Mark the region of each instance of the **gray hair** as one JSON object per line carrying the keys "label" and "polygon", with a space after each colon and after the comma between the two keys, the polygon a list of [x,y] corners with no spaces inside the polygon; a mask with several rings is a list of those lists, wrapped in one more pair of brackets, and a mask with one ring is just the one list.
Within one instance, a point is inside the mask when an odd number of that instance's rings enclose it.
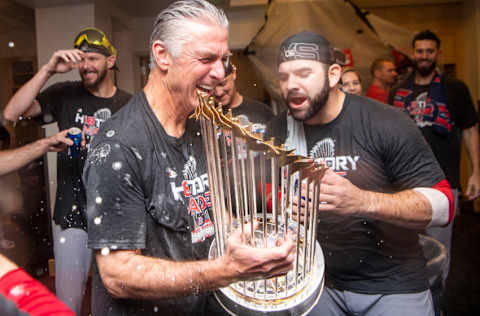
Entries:
{"label": "gray hair", "polygon": [[177,57],[181,54],[183,45],[193,40],[192,36],[183,25],[186,21],[196,19],[215,23],[222,27],[228,29],[229,22],[224,12],[210,3],[204,0],[181,0],[173,3],[159,13],[154,23],[154,27],[150,39],[150,68],[152,71],[156,64],[154,55],[151,49],[154,42],[160,40],[164,42],[167,48],[173,57]]}

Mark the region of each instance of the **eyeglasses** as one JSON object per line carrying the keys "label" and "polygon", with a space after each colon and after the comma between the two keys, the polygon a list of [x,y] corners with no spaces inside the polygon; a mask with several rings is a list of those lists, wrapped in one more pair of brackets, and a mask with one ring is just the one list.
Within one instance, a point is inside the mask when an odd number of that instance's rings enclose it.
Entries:
{"label": "eyeglasses", "polygon": [[77,36],[74,41],[74,48],[79,48],[83,45],[85,41],[90,47],[95,48],[106,50],[110,55],[116,55],[117,52],[113,45],[109,42],[106,36],[103,32],[98,29],[94,28],[86,28],[81,31]]}

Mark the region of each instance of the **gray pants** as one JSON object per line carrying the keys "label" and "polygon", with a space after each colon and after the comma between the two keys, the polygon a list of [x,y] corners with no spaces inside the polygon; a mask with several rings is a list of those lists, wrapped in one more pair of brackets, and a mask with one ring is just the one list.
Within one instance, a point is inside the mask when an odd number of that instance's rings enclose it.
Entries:
{"label": "gray pants", "polygon": [[431,294],[429,290],[417,293],[384,295],[380,294],[372,295],[355,293],[348,291],[340,291],[325,287],[319,301],[313,309],[308,315],[323,316],[359,316],[363,315],[367,316],[382,316],[386,315],[391,316],[433,316],[434,312]]}
{"label": "gray pants", "polygon": [[81,314],[82,303],[92,259],[92,251],[87,248],[87,234],[84,230],[75,228],[69,228],[63,231],[60,226],[54,224],[53,234],[54,240],[55,272],[55,278],[56,294],[58,298],[71,308],[74,313],[78,316]]}
{"label": "gray pants", "polygon": [[449,225],[445,227],[433,227],[429,228],[425,231],[427,235],[432,237],[443,244],[447,250],[447,262],[444,271],[442,271],[442,282],[444,287],[449,273],[451,258],[451,245],[453,224],[455,216],[457,212],[458,202],[458,197],[459,189],[452,189],[454,197],[454,209],[455,213],[453,218]]}

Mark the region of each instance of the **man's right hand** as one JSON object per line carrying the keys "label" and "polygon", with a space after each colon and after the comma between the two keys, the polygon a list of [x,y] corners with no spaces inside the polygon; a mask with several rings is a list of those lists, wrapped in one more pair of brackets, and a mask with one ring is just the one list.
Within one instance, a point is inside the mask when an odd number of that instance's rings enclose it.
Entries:
{"label": "man's right hand", "polygon": [[69,129],[67,129],[57,133],[57,134],[41,140],[45,146],[46,146],[48,151],[53,152],[59,152],[65,150],[68,146],[72,146],[74,144],[72,140],[66,136],[68,135]]}
{"label": "man's right hand", "polygon": [[248,280],[265,278],[269,278],[280,275],[285,274],[293,268],[295,243],[288,234],[286,239],[280,238],[276,241],[276,247],[270,248],[255,248],[249,245],[249,232],[242,233],[238,228],[229,238],[227,242],[226,253],[223,259],[226,261],[225,269],[230,269],[233,275],[235,276],[233,282],[244,280]]}
{"label": "man's right hand", "polygon": [[81,50],[77,49],[72,49],[68,50],[59,50],[53,53],[49,61],[45,66],[45,70],[47,70],[50,74],[59,73],[65,73],[70,71],[75,68],[78,68],[81,64],[84,58],[85,54]]}

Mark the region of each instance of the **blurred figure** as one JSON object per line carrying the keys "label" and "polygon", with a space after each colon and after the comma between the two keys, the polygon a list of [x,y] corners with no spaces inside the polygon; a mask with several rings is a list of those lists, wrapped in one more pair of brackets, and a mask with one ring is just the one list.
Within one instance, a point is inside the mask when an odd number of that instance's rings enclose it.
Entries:
{"label": "blurred figure", "polygon": [[[76,155],[69,155],[65,152],[60,152],[57,157],[57,188],[53,220],[55,224],[53,230],[55,265],[55,278],[57,294],[78,316],[81,311],[83,296],[91,264],[91,252],[86,245],[87,240],[85,206],[86,202],[85,191],[81,178],[84,163],[91,139],[96,135],[100,126],[125,104],[132,96],[116,86],[114,80],[114,71],[116,67],[117,51],[101,30],[90,27],[80,31],[73,41],[73,49],[55,51],[48,62],[40,68],[33,78],[20,88],[10,100],[4,111],[5,118],[11,121],[17,121],[19,116],[36,117],[41,124],[56,122],[61,130],[76,127],[81,130],[85,145]],[[82,81],[59,82],[40,92],[50,78],[58,74],[70,72],[77,68]]]}
{"label": "blurred figure", "polygon": [[235,116],[245,116],[249,122],[253,123],[253,131],[264,134],[265,129],[265,125],[273,116],[273,112],[270,107],[258,101],[248,98],[247,98],[240,94],[236,87],[235,83],[237,76],[237,69],[232,63],[227,67],[226,72],[227,76],[218,84],[214,90],[214,95],[217,101],[221,103],[224,109],[232,109],[232,114]]}
{"label": "blurred figure", "polygon": [[357,95],[361,95],[362,93],[362,86],[361,82],[362,82],[359,72],[356,69],[349,67],[343,69],[340,81],[341,88],[344,92]]}
{"label": "blurred figure", "polygon": [[374,60],[371,66],[372,82],[366,94],[366,96],[377,100],[383,103],[387,103],[389,93],[391,89],[395,83],[398,75],[395,68],[395,64],[390,60],[382,58]]}
{"label": "blurred figure", "polygon": [[[0,314],[4,316],[23,316],[27,315],[36,316],[46,315],[67,316],[74,316],[73,312],[63,303],[59,300],[46,288],[42,284],[35,280],[30,276],[21,268],[4,256],[0,254]],[[4,191],[10,187],[4,185],[4,176],[28,164],[44,154],[48,151],[53,151],[57,152],[65,149],[67,145],[73,145],[73,141],[66,137],[68,131],[66,130],[50,137],[45,138],[19,148],[0,151],[0,186],[2,189],[2,197],[0,200],[0,210],[4,210],[5,195],[8,199],[8,194]],[[5,240],[0,235],[0,242],[3,246]]]}

